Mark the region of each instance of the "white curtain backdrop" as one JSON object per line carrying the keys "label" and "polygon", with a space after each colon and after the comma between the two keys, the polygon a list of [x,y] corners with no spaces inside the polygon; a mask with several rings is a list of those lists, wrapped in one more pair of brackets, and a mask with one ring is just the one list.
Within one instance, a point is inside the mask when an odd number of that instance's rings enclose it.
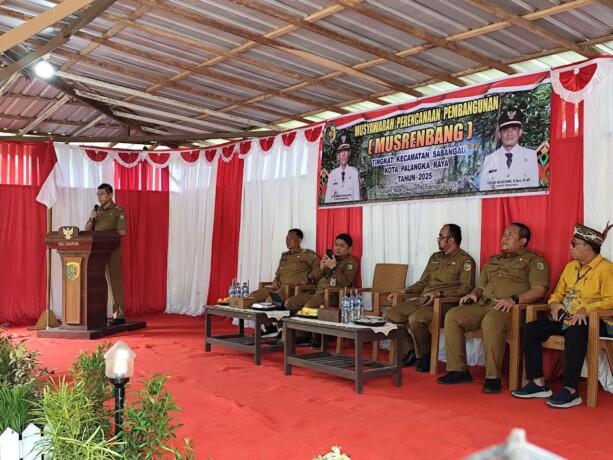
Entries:
{"label": "white curtain backdrop", "polygon": [[[587,94],[584,101],[584,224],[601,232],[609,219],[613,224],[613,201],[611,197],[613,190],[612,182],[613,174],[613,103],[613,59],[603,59],[598,61],[598,74],[604,76],[593,87],[592,91]],[[613,229],[609,234],[608,241],[602,246],[602,255],[611,260],[613,256]]]}
{"label": "white curtain backdrop", "polygon": [[208,294],[211,266],[211,253],[215,207],[215,197],[218,157],[211,163],[200,161],[190,165],[176,156],[171,159],[169,167],[170,181],[168,269],[167,303],[166,312],[194,315],[201,314]]}
{"label": "white curtain backdrop", "polygon": [[[56,230],[62,226],[76,226],[83,229],[91,211],[94,205],[98,203],[96,195],[97,186],[101,183],[113,183],[113,162],[107,162],[94,164],[85,157],[80,147],[62,144],[54,144],[64,181],[64,186],[59,189],[59,197],[52,210],[52,229]],[[58,318],[62,318],[62,269],[59,255],[54,251],[52,255],[51,288],[51,307]],[[112,314],[112,305],[109,299],[108,314]]]}
{"label": "white curtain backdrop", "polygon": [[436,238],[443,224],[452,223],[461,226],[463,239],[461,247],[473,257],[478,267],[481,235],[481,199],[459,199],[458,200],[442,201],[411,202],[399,204],[369,206],[363,207],[363,233],[362,282],[364,286],[370,286],[374,272],[375,264],[380,263],[409,263],[407,285],[419,280],[431,254],[438,250]]}
{"label": "white curtain backdrop", "polygon": [[243,194],[238,267],[238,277],[241,282],[248,281],[252,290],[256,289],[259,281],[271,280],[276,270],[281,253],[286,250],[285,238],[289,229],[298,227],[305,233],[301,247],[315,249],[317,172],[319,140],[309,143],[304,136],[304,131],[299,131],[290,147],[285,147],[280,136],[276,138],[272,148],[267,152],[262,151],[258,145],[253,147],[244,164]]}

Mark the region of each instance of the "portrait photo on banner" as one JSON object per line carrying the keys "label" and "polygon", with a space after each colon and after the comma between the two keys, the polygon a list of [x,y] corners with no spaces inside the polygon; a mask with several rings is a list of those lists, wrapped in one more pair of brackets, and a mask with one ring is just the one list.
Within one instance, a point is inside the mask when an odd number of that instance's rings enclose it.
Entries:
{"label": "portrait photo on banner", "polygon": [[342,118],[331,121],[326,124],[320,157],[320,178],[318,198],[320,207],[352,206],[380,202],[450,198],[456,197],[541,194],[549,191],[549,178],[551,99],[551,84],[541,83],[529,88],[514,88],[506,93],[504,87],[480,95],[455,98],[452,92],[441,103],[419,104],[409,109],[378,115],[376,111],[366,113],[359,119],[344,123]]}

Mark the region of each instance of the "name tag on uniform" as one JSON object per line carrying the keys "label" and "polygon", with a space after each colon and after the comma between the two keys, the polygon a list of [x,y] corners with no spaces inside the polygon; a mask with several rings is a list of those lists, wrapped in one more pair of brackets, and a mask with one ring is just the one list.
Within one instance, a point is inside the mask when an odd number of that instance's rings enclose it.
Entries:
{"label": "name tag on uniform", "polygon": [[330,285],[332,286],[336,286],[336,280],[335,278],[331,278],[330,281]]}

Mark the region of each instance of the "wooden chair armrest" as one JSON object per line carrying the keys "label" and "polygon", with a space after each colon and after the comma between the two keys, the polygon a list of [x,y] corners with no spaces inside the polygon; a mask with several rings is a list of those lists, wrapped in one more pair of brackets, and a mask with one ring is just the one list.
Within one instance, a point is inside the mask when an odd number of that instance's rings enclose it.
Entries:
{"label": "wooden chair armrest", "polygon": [[396,305],[402,301],[409,298],[416,298],[420,296],[418,294],[400,293],[396,293],[393,298],[392,302],[392,306]]}
{"label": "wooden chair armrest", "polygon": [[339,306],[340,304],[340,292],[345,290],[347,288],[343,287],[329,287],[331,288],[327,288],[324,292],[324,306],[327,307],[331,307],[331,302],[332,296],[338,295],[339,297]]}
{"label": "wooden chair armrest", "polygon": [[613,316],[613,309],[609,309],[605,310],[596,310],[589,313],[589,318],[590,322],[592,321],[599,320],[606,317]]}
{"label": "wooden chair armrest", "polygon": [[450,303],[459,304],[461,297],[440,297],[434,299],[434,307],[439,309],[441,305]]}
{"label": "wooden chair armrest", "polygon": [[313,290],[317,289],[318,286],[316,285],[296,285],[294,288],[294,295],[297,295],[303,291],[308,290]]}
{"label": "wooden chair armrest", "polygon": [[549,311],[549,305],[541,303],[539,304],[528,304],[526,307],[526,323],[534,321],[538,318],[538,313],[544,311]]}
{"label": "wooden chair armrest", "polygon": [[273,281],[260,281],[259,284],[259,289],[261,289],[265,287],[270,286],[272,285]]}

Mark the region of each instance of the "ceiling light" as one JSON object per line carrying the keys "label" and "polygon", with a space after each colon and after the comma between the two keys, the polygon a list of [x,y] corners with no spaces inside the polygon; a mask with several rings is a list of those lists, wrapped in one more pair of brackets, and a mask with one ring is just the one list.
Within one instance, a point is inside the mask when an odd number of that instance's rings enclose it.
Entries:
{"label": "ceiling light", "polygon": [[37,76],[44,79],[47,79],[54,75],[56,69],[46,60],[41,60],[35,65],[34,69]]}

